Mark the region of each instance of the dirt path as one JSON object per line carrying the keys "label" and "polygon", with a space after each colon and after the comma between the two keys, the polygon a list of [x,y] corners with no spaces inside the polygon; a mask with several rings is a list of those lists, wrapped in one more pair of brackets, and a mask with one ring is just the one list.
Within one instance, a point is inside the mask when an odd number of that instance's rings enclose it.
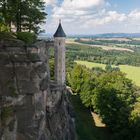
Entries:
{"label": "dirt path", "polygon": [[91,113],[91,114],[95,123],[95,126],[98,127],[105,127],[107,126],[103,123],[102,122],[100,118],[96,113],[92,112]]}
{"label": "dirt path", "polygon": [[[71,95],[70,100],[74,108],[75,116],[76,129],[78,140],[110,140],[111,134],[109,130],[105,125],[101,123],[101,121],[98,116],[97,117],[94,113],[92,117],[92,115],[89,109],[84,106],[81,101],[79,96],[77,95]],[[94,120],[93,118],[94,116]]]}

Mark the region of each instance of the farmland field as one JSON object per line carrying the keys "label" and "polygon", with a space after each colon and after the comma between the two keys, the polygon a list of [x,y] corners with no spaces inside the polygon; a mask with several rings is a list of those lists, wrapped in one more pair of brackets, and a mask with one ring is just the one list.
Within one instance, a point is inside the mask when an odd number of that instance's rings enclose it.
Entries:
{"label": "farmland field", "polygon": [[[125,65],[119,65],[120,70],[125,73],[127,74],[127,78],[131,79],[137,86],[140,86],[140,67],[131,66]],[[103,64],[96,63],[85,61],[74,61],[78,64],[85,65],[86,67],[91,68],[96,67],[100,67],[104,69],[105,69],[105,66],[107,65]]]}
{"label": "farmland field", "polygon": [[91,47],[100,48],[107,51],[109,50],[113,50],[122,51],[135,52],[132,50],[127,48],[119,47],[115,46],[117,45],[99,45],[95,44],[97,45],[83,43],[77,42],[76,43],[74,39],[67,39],[66,42],[66,44],[74,44],[83,46],[87,46]]}

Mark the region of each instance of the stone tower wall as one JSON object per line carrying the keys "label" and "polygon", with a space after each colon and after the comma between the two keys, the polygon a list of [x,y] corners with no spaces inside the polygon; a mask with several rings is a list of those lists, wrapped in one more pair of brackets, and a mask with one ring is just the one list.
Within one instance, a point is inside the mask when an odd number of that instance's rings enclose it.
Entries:
{"label": "stone tower wall", "polygon": [[56,84],[64,85],[65,83],[65,38],[63,37],[56,37],[54,40],[55,57],[55,81],[58,83]]}

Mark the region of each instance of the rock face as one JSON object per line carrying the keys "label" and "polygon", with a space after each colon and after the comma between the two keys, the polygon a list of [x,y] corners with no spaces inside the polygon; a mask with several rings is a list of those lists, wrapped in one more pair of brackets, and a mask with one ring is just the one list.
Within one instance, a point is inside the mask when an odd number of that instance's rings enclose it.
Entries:
{"label": "rock face", "polygon": [[74,119],[71,112],[72,108],[68,100],[67,95],[67,90],[65,86],[62,86],[50,81],[50,74],[48,60],[48,51],[49,47],[53,46],[53,42],[39,42],[33,45],[27,46],[23,42],[15,40],[10,41],[1,41],[0,44],[0,117],[0,140],[75,140],[76,138],[75,132]]}

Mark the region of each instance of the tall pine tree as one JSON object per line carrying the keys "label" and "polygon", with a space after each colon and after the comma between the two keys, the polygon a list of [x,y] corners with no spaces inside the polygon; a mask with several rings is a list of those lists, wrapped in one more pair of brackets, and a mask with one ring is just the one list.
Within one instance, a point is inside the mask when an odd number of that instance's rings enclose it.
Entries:
{"label": "tall pine tree", "polygon": [[43,24],[47,14],[45,12],[45,2],[44,4],[43,0],[1,0],[0,3],[0,15],[3,19],[4,18],[6,24],[11,28],[11,24],[15,25],[15,26],[17,30],[15,31],[19,32],[24,31],[28,32],[32,32],[39,33],[40,31],[40,26],[38,25]]}

